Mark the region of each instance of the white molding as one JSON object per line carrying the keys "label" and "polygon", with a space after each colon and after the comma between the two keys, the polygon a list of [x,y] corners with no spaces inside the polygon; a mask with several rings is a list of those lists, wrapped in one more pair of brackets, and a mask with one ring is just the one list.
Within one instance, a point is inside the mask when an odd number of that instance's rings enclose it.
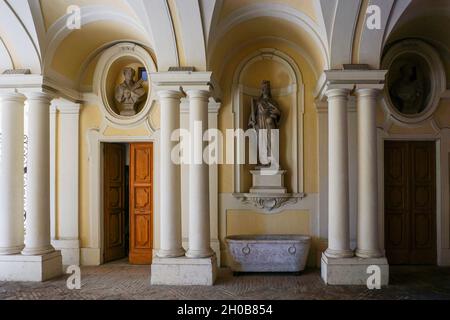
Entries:
{"label": "white molding", "polygon": [[150,75],[155,91],[164,90],[168,90],[179,91],[183,94],[189,90],[198,90],[209,91],[211,96],[215,101],[219,101],[222,97],[222,93],[218,83],[211,71],[192,72],[190,71],[169,71],[165,72],[155,72]]}
{"label": "white molding", "polygon": [[216,74],[217,78],[221,79],[225,69],[226,69],[232,59],[242,51],[246,47],[259,42],[266,41],[275,41],[279,42],[284,43],[288,46],[300,56],[304,58],[314,74],[315,78],[318,79],[320,73],[321,75],[322,69],[318,71],[315,65],[313,57],[303,47],[298,44],[285,39],[280,38],[271,36],[263,36],[254,38],[242,43],[231,50],[229,52],[223,60],[219,69],[220,71]]}
{"label": "white molding", "polygon": [[[359,48],[353,48],[353,50],[357,49],[358,53],[357,62],[363,64],[368,64],[371,68],[376,69],[380,68],[380,64],[386,27],[391,17],[390,15],[393,9],[395,2],[394,0],[370,0],[368,6],[375,5],[380,8],[380,29],[370,29],[363,26],[360,36]],[[368,14],[364,14],[363,23],[365,26],[367,23]]]}
{"label": "white molding", "polygon": [[326,35],[317,32],[322,29],[308,16],[304,13],[295,9],[288,5],[282,4],[258,3],[248,5],[236,10],[220,23],[211,35],[208,51],[210,57],[214,56],[214,52],[218,44],[222,39],[225,34],[235,26],[246,21],[259,17],[273,17],[288,21],[298,26],[308,34],[317,46],[322,56],[322,61],[325,69],[329,69],[329,57],[326,42]]}
{"label": "white molding", "polygon": [[354,0],[352,1],[337,1],[334,11],[333,20],[329,36],[329,44],[330,48],[329,57],[330,61],[329,64],[329,68],[332,69],[338,68],[347,63],[351,63],[352,59],[353,44],[362,2],[361,0]]}
{"label": "white molding", "polygon": [[0,1],[0,36],[5,45],[8,46],[7,51],[9,52],[15,68],[26,68],[30,69],[32,73],[40,74],[42,70],[41,65],[41,53],[39,49],[35,27],[28,1]]}
{"label": "white molding", "polygon": [[[154,55],[153,49],[149,47],[144,43],[131,39],[121,39],[105,43],[98,47],[94,51],[90,52],[80,67],[76,77],[76,80],[68,79],[71,83],[70,86],[75,88],[81,92],[88,92],[92,91],[93,84],[89,85],[83,84],[82,83],[89,69],[91,63],[107,49],[121,43],[133,43],[139,46],[148,51],[150,55]],[[51,67],[47,70],[55,75],[62,76],[55,71]]]}
{"label": "white molding", "polygon": [[[148,136],[106,136],[100,133],[98,129],[93,128],[88,130],[86,138],[88,143],[88,170],[89,176],[88,180],[89,190],[89,224],[90,228],[89,245],[82,248],[82,256],[89,252],[88,256],[82,257],[82,262],[91,265],[99,265],[103,263],[103,240],[104,236],[103,223],[103,150],[102,143],[109,142],[123,143],[140,142],[152,142],[154,151],[153,156],[154,174],[154,189],[153,193],[154,213],[154,226],[159,226],[159,131]],[[156,227],[153,234],[153,244],[155,245],[159,239],[159,229]],[[83,161],[86,159],[79,159]]]}
{"label": "white molding", "polygon": [[54,101],[52,101],[50,108],[50,234],[52,241],[56,236],[56,163],[57,157],[56,159],[57,141],[57,136],[56,132],[57,128],[57,119],[56,121],[58,111]]}
{"label": "white molding", "polygon": [[[303,147],[303,136],[304,98],[304,87],[302,74],[295,61],[281,51],[271,48],[264,48],[256,51],[241,61],[234,74],[232,88],[232,97],[233,129],[245,129],[242,117],[243,107],[242,103],[244,95],[259,94],[259,90],[255,88],[246,88],[242,82],[242,78],[246,71],[252,64],[266,59],[276,61],[286,67],[290,77],[291,84],[285,88],[277,88],[272,92],[273,96],[291,94],[293,98],[291,108],[292,112],[290,119],[292,126],[292,156],[293,160],[292,185],[290,187],[293,193],[303,193],[304,187],[304,181],[303,164],[304,160]],[[233,193],[242,193],[247,190],[242,190],[241,182],[241,176],[242,166],[235,164],[234,169]],[[241,143],[238,139],[235,149],[235,160],[240,158]],[[300,132],[302,135],[298,138]]]}
{"label": "white molding", "polygon": [[445,94],[446,88],[446,80],[445,69],[439,56],[435,49],[424,41],[415,39],[409,39],[407,40],[403,40],[391,47],[387,53],[383,58],[382,67],[386,69],[391,69],[392,64],[400,57],[405,54],[414,54],[425,60],[428,65],[430,72],[430,80],[431,84],[430,89],[431,91],[428,103],[424,110],[419,115],[405,115],[400,113],[393,104],[390,98],[388,81],[386,81],[386,86],[384,92],[383,106],[386,113],[392,116],[400,125],[417,124],[429,119],[432,117],[439,104],[440,97]]}
{"label": "white molding", "polygon": [[388,70],[325,70],[318,81],[314,93],[315,99],[324,100],[326,96],[325,94],[327,90],[331,89],[344,88],[349,90],[367,88],[382,89],[384,86],[384,80]]}
{"label": "white molding", "polygon": [[[151,89],[147,94],[147,99],[144,106],[140,112],[134,116],[130,117],[118,115],[109,104],[106,87],[107,81],[111,66],[119,59],[125,57],[132,57],[144,65],[149,75],[156,71],[156,65],[151,56],[145,49],[133,43],[119,43],[108,49],[103,52],[96,66],[93,84],[94,93],[103,101],[100,105],[100,110],[108,124],[117,128],[132,127],[136,127],[140,125],[144,122],[148,123],[147,118],[153,107],[156,99],[155,90]],[[156,128],[150,128],[153,133]]]}
{"label": "white molding", "polygon": [[181,42],[184,49],[184,53],[187,65],[193,66],[198,70],[206,70],[206,50],[205,45],[206,43],[204,35],[200,5],[198,0],[175,0],[177,9],[181,32]]}
{"label": "white molding", "polygon": [[379,184],[378,188],[379,206],[379,231],[380,247],[384,249],[384,141],[388,140],[411,141],[434,141],[436,144],[436,218],[437,264],[440,266],[450,266],[450,261],[447,250],[450,248],[450,234],[449,225],[450,217],[449,206],[450,208],[449,199],[450,190],[449,181],[449,168],[450,164],[449,160],[450,150],[450,129],[443,129],[437,134],[392,134],[379,128],[377,136],[378,144],[377,152],[378,154],[378,178]]}
{"label": "white molding", "polygon": [[79,265],[80,261],[80,257],[79,244],[80,240],[79,231],[79,119],[80,105],[63,99],[54,100],[54,104],[58,109],[58,118],[59,118],[57,131],[59,137],[57,146],[58,154],[58,173],[57,177],[58,183],[58,189],[56,195],[58,200],[57,225],[58,232],[54,238],[59,247],[62,251],[64,265]]}
{"label": "white molding", "polygon": [[171,15],[167,1],[149,1],[145,0],[143,4],[146,10],[151,29],[155,31],[153,34],[154,46],[158,61],[158,71],[165,71],[169,69],[169,67],[175,66],[179,66],[179,60],[176,39]]}
{"label": "white molding", "polygon": [[[90,5],[88,6],[83,6],[81,12],[81,26],[94,22],[110,20],[133,28],[142,35],[148,35],[148,34],[144,27],[136,22],[136,20],[129,16],[109,6],[101,5]],[[45,72],[49,69],[54,58],[54,56],[59,46],[65,38],[69,36],[74,30],[68,29],[66,24],[69,14],[65,14],[52,24],[48,30],[45,44],[46,52],[45,58],[43,60],[43,68]]]}
{"label": "white molding", "polygon": [[[103,191],[102,187],[103,183],[103,171],[102,142],[154,142],[154,192],[153,196],[154,210],[154,219],[153,223],[154,227],[153,239],[154,247],[153,249],[156,253],[159,242],[159,217],[160,213],[159,206],[160,201],[159,188],[159,130],[148,136],[106,136],[101,133],[106,126],[102,129],[92,128],[88,130],[86,138],[88,143],[89,200],[89,223],[90,229],[89,234],[89,246],[81,249],[81,263],[84,265],[98,265],[103,263]],[[210,179],[210,206],[211,228],[211,241],[213,249],[219,254],[220,252],[218,243],[219,227],[219,222],[218,213],[219,209],[218,188],[218,165],[209,165]],[[183,209],[182,208],[183,221],[187,221],[188,217],[188,181],[185,177],[189,177],[189,169],[187,165],[182,165],[182,197]],[[217,128],[218,124],[218,115],[220,108],[220,103],[210,100],[209,105],[209,128]],[[188,123],[189,115],[189,109],[185,106],[180,109],[182,127]],[[183,236],[187,237],[187,228],[183,227]],[[182,223],[185,227],[188,224]],[[186,99],[184,103],[186,106]]]}
{"label": "white molding", "polygon": [[15,69],[14,63],[11,54],[3,40],[0,37],[0,73],[4,72],[5,70],[14,69]]}

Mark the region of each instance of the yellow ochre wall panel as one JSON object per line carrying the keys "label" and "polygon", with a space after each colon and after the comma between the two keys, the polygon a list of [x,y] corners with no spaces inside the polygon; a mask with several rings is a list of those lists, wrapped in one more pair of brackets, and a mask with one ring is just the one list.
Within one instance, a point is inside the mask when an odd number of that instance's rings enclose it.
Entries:
{"label": "yellow ochre wall panel", "polygon": [[[304,144],[304,191],[307,193],[318,193],[318,177],[317,128],[317,114],[314,102],[313,92],[317,80],[310,66],[306,60],[291,47],[286,43],[274,40],[267,40],[246,47],[233,57],[226,66],[222,75],[219,80],[224,94],[218,120],[219,129],[224,133],[226,129],[233,128],[232,97],[232,87],[233,77],[236,70],[241,61],[251,54],[262,48],[274,48],[281,51],[291,57],[297,64],[302,74],[304,85],[304,105],[305,103],[303,142]],[[233,192],[233,166],[225,164],[219,166],[219,192],[226,193]],[[267,73],[260,71],[252,73],[248,73],[245,78],[248,83],[258,84]],[[273,71],[272,67],[268,66],[268,72]],[[282,141],[282,145],[290,141]],[[284,103],[284,99],[280,99],[280,102]],[[279,78],[285,77],[282,73]],[[301,135],[299,131],[299,142]]]}
{"label": "yellow ochre wall panel", "polygon": [[227,235],[237,235],[250,234],[254,235],[273,234],[301,234],[310,235],[310,216],[308,211],[300,211],[288,210],[275,214],[266,214],[243,210],[229,210],[227,213]]}

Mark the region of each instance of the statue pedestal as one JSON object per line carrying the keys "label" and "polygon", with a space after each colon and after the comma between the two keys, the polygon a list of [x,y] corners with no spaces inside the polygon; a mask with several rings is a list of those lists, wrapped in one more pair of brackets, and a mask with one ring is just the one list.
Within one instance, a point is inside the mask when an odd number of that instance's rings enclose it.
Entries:
{"label": "statue pedestal", "polygon": [[287,190],[284,185],[284,176],[287,171],[276,168],[259,168],[250,171],[252,175],[253,184],[250,190],[250,193],[259,194],[286,194]]}
{"label": "statue pedestal", "polygon": [[136,115],[136,112],[134,108],[134,104],[123,103],[120,111],[120,115],[123,116],[132,116]]}

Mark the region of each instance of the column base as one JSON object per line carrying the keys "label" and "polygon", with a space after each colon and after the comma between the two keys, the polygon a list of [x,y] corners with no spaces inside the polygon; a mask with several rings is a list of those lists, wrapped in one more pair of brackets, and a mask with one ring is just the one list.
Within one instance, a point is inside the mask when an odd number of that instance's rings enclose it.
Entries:
{"label": "column base", "polygon": [[185,250],[182,248],[178,248],[180,249],[172,250],[164,250],[160,249],[157,253],[156,256],[160,258],[175,258],[180,257],[185,255]]}
{"label": "column base", "polygon": [[47,247],[31,248],[27,248],[26,244],[25,247],[22,251],[21,254],[26,256],[30,256],[45,255],[51,253],[55,251],[54,247],[51,245],[45,246]]}
{"label": "column base", "polygon": [[52,240],[52,246],[57,250],[61,251],[62,259],[63,266],[77,265],[78,267],[80,264],[80,241],[77,239],[66,239],[62,240],[58,239],[59,240]]}
{"label": "column base", "polygon": [[48,254],[34,256],[14,255],[0,256],[0,281],[21,281],[40,282],[48,280],[52,278],[60,276],[63,272],[62,267],[62,257],[60,251],[54,251]]}
{"label": "column base", "polygon": [[7,255],[20,254],[24,247],[24,245],[19,245],[21,246],[11,247],[0,247],[0,255]]}
{"label": "column base", "polygon": [[354,252],[351,250],[335,250],[328,248],[327,248],[325,252],[326,256],[330,258],[350,258],[354,256]]}
{"label": "column base", "polygon": [[357,257],[347,258],[331,258],[324,254],[322,254],[321,265],[321,276],[325,283],[331,285],[367,285],[367,280],[372,273],[367,273],[367,268],[373,264],[381,268],[381,285],[383,286],[388,285],[389,279],[389,266],[386,257],[365,259]]}
{"label": "column base", "polygon": [[370,250],[356,249],[355,254],[357,257],[364,258],[380,258],[384,256],[380,250]]}
{"label": "column base", "polygon": [[212,257],[195,259],[185,257],[173,258],[164,258],[154,257],[151,267],[151,285],[199,285],[210,286],[214,284],[217,276],[217,262],[216,257],[214,254]]}
{"label": "column base", "polygon": [[205,250],[190,250],[190,249],[185,253],[186,257],[191,258],[197,259],[206,258],[210,257],[214,255],[214,251],[210,248],[209,248]]}

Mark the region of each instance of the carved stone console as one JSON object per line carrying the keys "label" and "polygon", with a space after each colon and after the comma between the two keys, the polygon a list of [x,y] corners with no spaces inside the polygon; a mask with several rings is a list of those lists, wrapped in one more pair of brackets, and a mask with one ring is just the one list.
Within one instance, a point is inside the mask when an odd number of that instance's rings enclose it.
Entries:
{"label": "carved stone console", "polygon": [[282,194],[278,193],[234,193],[233,196],[237,198],[243,202],[243,203],[252,205],[261,210],[269,212],[280,208],[286,205],[290,204],[294,204],[305,197],[306,197],[306,193],[286,193]]}

